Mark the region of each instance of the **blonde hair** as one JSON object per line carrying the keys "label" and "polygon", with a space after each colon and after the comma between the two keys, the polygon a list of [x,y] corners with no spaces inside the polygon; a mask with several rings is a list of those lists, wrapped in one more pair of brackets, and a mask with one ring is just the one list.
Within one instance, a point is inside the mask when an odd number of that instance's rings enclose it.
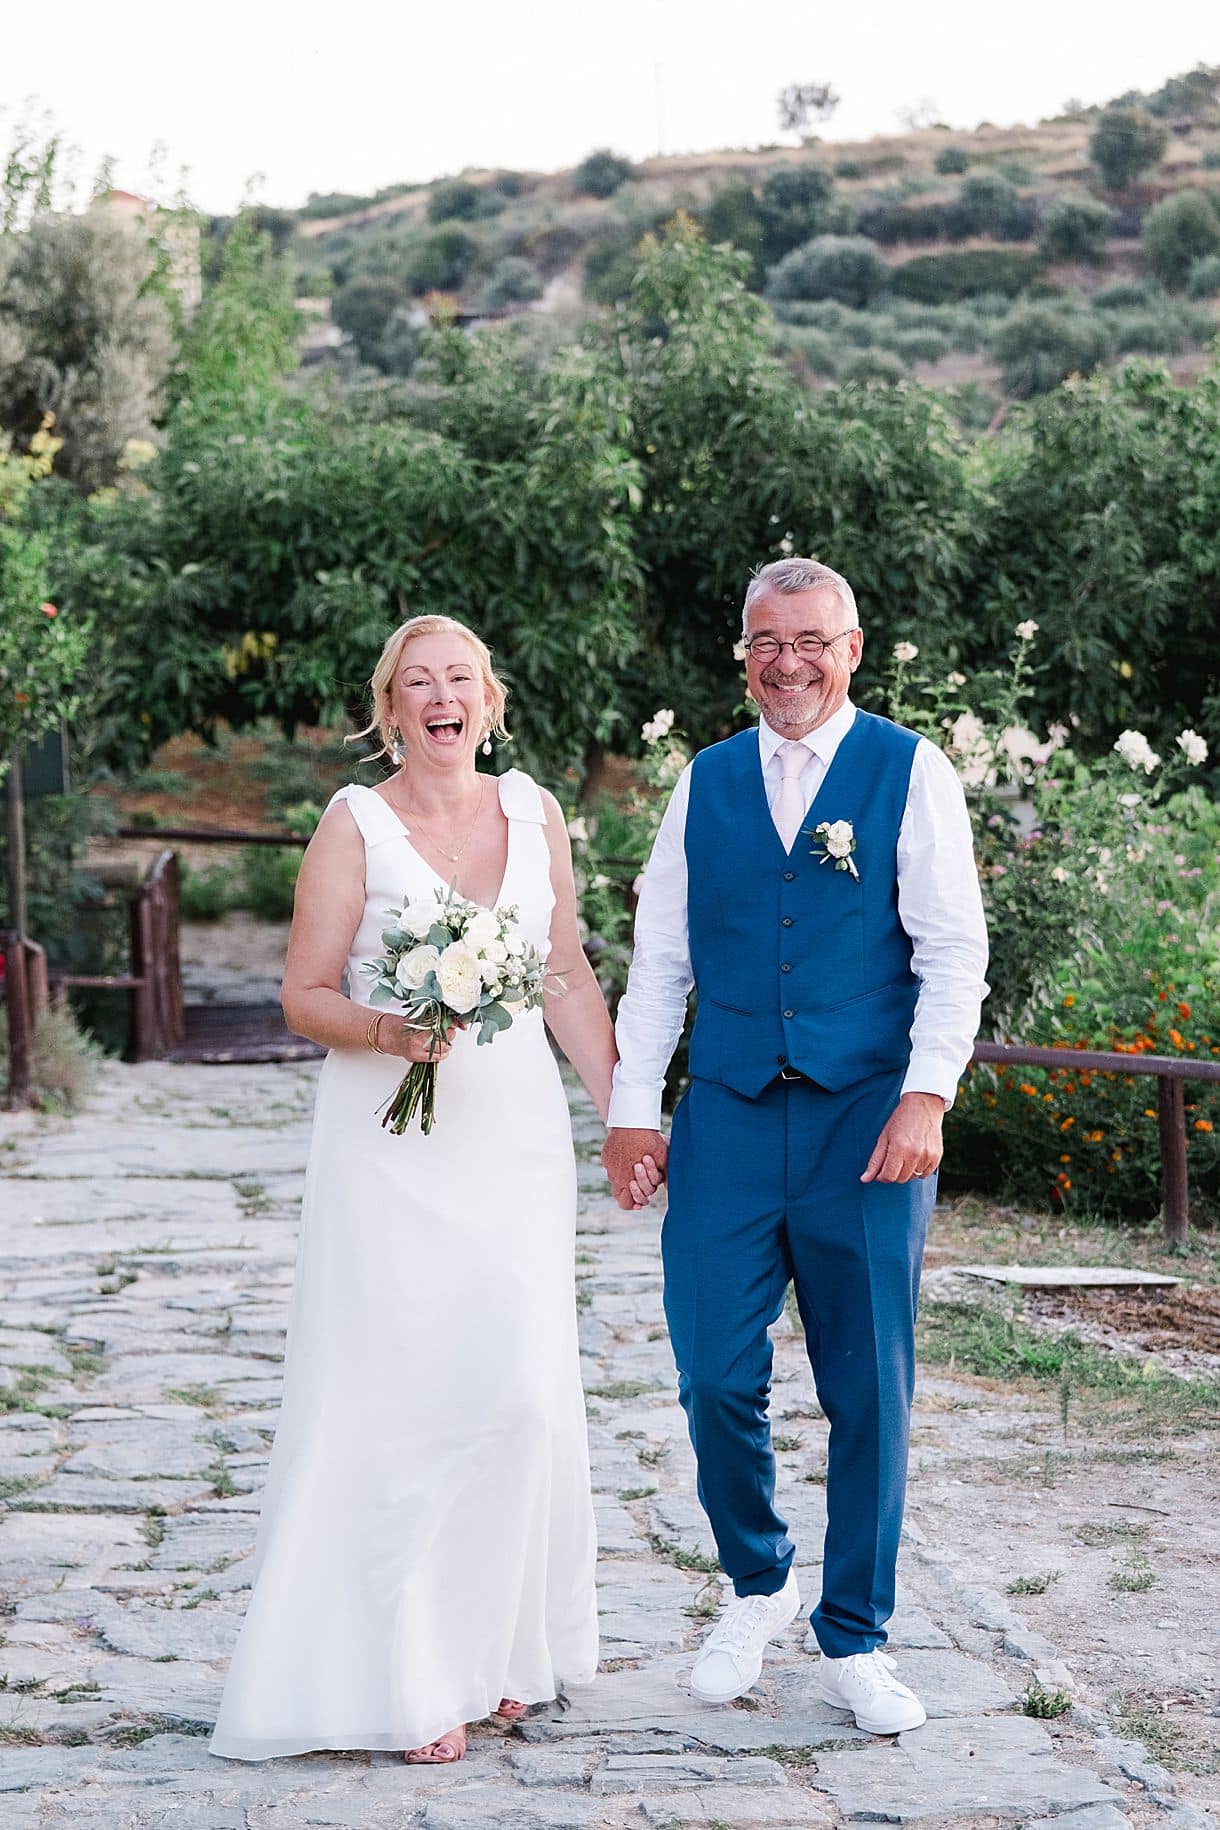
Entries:
{"label": "blonde hair", "polygon": [[495,673],[491,652],[479,636],[457,619],[441,614],[424,614],[409,619],[397,628],[386,641],[371,678],[372,716],[368,725],[345,741],[352,742],[377,734],[382,747],[373,753],[374,758],[391,754],[390,737],[395,728],[391,708],[391,690],[407,643],[418,637],[442,634],[459,634],[472,648],[478,663],[488,707],[480,739],[493,734],[505,742],[511,739],[505,723],[507,689]]}

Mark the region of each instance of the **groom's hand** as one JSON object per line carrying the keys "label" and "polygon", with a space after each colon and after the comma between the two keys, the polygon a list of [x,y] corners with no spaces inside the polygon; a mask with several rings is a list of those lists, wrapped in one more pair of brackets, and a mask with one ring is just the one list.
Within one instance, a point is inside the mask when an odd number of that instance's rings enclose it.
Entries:
{"label": "groom's hand", "polygon": [[668,1142],[658,1130],[617,1127],[609,1130],[602,1154],[602,1161],[619,1206],[626,1210],[648,1205],[665,1177],[668,1152]]}
{"label": "groom's hand", "polygon": [[942,1131],[945,1103],[941,1096],[919,1092],[905,1093],[883,1129],[861,1178],[862,1182],[904,1182],[933,1173],[939,1166],[943,1152]]}

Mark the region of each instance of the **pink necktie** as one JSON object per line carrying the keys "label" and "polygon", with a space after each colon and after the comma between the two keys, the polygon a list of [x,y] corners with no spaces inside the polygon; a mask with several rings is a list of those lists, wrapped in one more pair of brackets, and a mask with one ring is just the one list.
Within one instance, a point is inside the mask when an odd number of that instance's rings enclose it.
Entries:
{"label": "pink necktie", "polygon": [[810,759],[810,751],[803,743],[784,741],[777,751],[783,773],[781,784],[771,811],[774,824],[786,851],[790,851],[806,814],[805,800],[799,780]]}

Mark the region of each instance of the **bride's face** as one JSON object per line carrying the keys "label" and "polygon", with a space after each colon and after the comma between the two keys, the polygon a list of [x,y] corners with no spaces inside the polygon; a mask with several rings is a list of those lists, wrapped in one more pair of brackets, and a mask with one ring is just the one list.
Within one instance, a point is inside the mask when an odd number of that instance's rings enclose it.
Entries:
{"label": "bride's face", "polygon": [[390,693],[392,718],[402,735],[409,762],[413,755],[444,766],[457,766],[469,760],[484,734],[489,712],[478,661],[468,642],[454,632],[418,636],[406,643]]}

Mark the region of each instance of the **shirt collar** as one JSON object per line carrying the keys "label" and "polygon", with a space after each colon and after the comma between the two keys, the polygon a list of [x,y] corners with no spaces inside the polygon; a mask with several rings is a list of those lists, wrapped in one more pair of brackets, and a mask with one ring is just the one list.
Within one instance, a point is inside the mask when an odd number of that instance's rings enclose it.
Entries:
{"label": "shirt collar", "polygon": [[[854,722],[856,708],[849,698],[828,720],[798,740],[828,768],[839,745]],[[764,718],[760,717],[759,726],[760,755],[764,772],[785,739],[773,730]]]}

